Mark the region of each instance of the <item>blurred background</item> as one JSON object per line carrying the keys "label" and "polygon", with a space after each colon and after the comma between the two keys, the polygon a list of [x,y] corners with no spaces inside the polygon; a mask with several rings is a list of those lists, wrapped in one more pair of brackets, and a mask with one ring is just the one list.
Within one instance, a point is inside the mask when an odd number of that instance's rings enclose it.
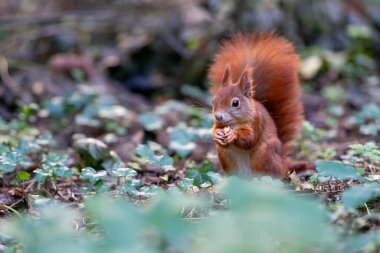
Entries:
{"label": "blurred background", "polygon": [[[138,112],[150,110],[154,105],[172,99],[180,99],[200,108],[210,109],[206,77],[207,69],[221,41],[240,31],[274,31],[295,43],[302,60],[300,74],[305,92],[303,96],[306,118],[315,126],[327,129],[333,127],[338,140],[357,138],[360,127],[361,138],[375,138],[380,130],[379,108],[380,94],[379,82],[380,40],[380,1],[360,0],[333,1],[271,0],[252,1],[246,0],[124,0],[105,1],[87,0],[78,1],[72,0],[51,1],[43,0],[15,0],[0,2],[0,115],[5,119],[12,119],[20,104],[41,103],[50,98],[61,96],[74,89],[81,83],[85,83],[117,98],[123,105]],[[356,125],[351,117],[356,113],[363,113],[356,118]]]}
{"label": "blurred background", "polygon": [[[36,215],[39,219],[22,219],[14,229],[4,229],[19,241],[0,236],[0,252],[12,252],[5,247],[15,244],[18,253],[23,244],[26,252],[120,252],[127,248],[139,252],[200,252],[266,252],[304,252],[349,252],[368,244],[371,250],[362,252],[378,252],[380,215],[379,198],[380,150],[375,144],[380,144],[380,0],[73,0],[0,0],[0,227],[4,230],[3,217],[24,212],[36,214],[35,208],[46,206],[56,200],[86,212],[93,211],[96,218],[72,223],[73,215],[65,209],[51,209],[52,215]],[[301,57],[300,76],[303,89],[302,99],[305,109],[305,121],[292,159],[299,161],[320,161],[316,175],[291,175],[282,181],[266,177],[251,182],[278,185],[284,182],[288,190],[323,199],[324,204],[310,205],[300,199],[266,190],[261,191],[233,178],[221,198],[214,187],[223,180],[211,135],[212,119],[210,97],[206,75],[208,67],[221,42],[236,32],[273,31],[294,43]],[[97,202],[82,205],[82,200],[96,193],[129,199],[139,205],[164,189],[173,194],[183,191],[209,199],[210,207],[195,210],[193,202],[179,213],[183,195],[170,195],[150,211],[141,212],[121,203]],[[206,230],[189,230],[187,219],[200,222],[206,214],[212,218]],[[94,236],[84,233],[79,241],[71,228],[74,223],[79,233],[84,225]],[[333,232],[325,221],[334,224],[342,234]],[[83,250],[85,239],[93,246],[91,250]],[[219,219],[213,219],[218,209],[223,210]],[[351,243],[343,236],[356,235]],[[101,236],[103,229],[111,233],[105,237]],[[342,193],[344,208],[361,207],[356,210],[342,208]],[[329,211],[329,218],[318,207]],[[140,251],[145,243],[150,250]],[[234,215],[226,216],[225,207]],[[181,251],[185,244],[194,246]],[[378,244],[369,244],[376,237]],[[146,228],[156,232],[147,234]],[[358,188],[359,182],[367,187]],[[99,221],[100,229],[93,225]],[[184,224],[178,215],[187,220]]]}

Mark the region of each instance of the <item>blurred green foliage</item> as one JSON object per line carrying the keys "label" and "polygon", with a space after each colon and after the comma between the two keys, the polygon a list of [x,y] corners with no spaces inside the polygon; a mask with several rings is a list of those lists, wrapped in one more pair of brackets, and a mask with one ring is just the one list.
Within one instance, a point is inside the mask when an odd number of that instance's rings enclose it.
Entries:
{"label": "blurred green foliage", "polygon": [[[21,197],[10,204],[0,202],[0,213],[12,213],[17,216],[6,222],[0,219],[0,252],[295,252],[378,252],[380,241],[378,212],[380,193],[379,177],[380,155],[378,139],[380,129],[379,88],[379,4],[375,1],[299,1],[295,0],[265,1],[240,0],[236,1],[116,1],[102,2],[66,0],[53,2],[20,0],[0,5],[1,22],[0,26],[1,71],[0,76],[0,113],[5,117],[0,119],[0,200],[5,202],[5,196]],[[296,145],[295,160],[318,160],[315,175],[293,175],[289,182],[267,177],[240,179],[223,175],[218,169],[211,139],[211,97],[207,90],[206,69],[221,40],[238,31],[253,30],[274,30],[294,42],[301,55],[300,71],[304,87],[310,97],[303,98],[307,120],[302,126],[301,141]],[[71,63],[53,75],[49,61],[60,53],[75,54],[84,66]],[[132,91],[141,93],[143,98],[125,91],[121,85]],[[78,207],[72,208],[52,199],[68,202]],[[340,183],[344,188],[333,192]],[[311,195],[324,199],[324,203]],[[345,140],[350,144],[340,145]]]}
{"label": "blurred green foliage", "polygon": [[353,238],[331,227],[328,223],[328,217],[323,209],[315,201],[293,196],[279,187],[260,185],[231,177],[219,186],[219,193],[215,198],[228,200],[224,205],[224,210],[216,211],[211,209],[210,202],[178,192],[170,192],[158,195],[152,202],[143,207],[139,207],[119,199],[107,199],[103,197],[90,198],[85,201],[83,211],[89,222],[81,223],[80,214],[72,209],[53,204],[38,209],[40,218],[29,216],[5,224],[1,229],[1,237],[9,246],[7,252],[17,249],[30,253],[43,252],[79,252],[135,252],[165,252],[173,250],[177,252],[278,252],[303,252],[311,250],[315,252],[355,252],[371,241],[379,241],[379,235],[369,237]]}
{"label": "blurred green foliage", "polygon": [[311,200],[293,196],[279,187],[259,185],[236,178],[231,178],[219,185],[219,192],[215,198],[228,200],[221,211],[212,210],[210,202],[178,192],[170,192],[158,195],[152,202],[143,207],[139,207],[120,199],[107,199],[103,197],[90,198],[85,201],[83,213],[89,222],[82,223],[79,212],[54,204],[38,208],[39,217],[28,216],[6,223],[1,229],[1,237],[8,245],[7,252],[17,249],[31,253],[48,252],[113,252],[165,252],[174,250],[176,252],[264,252],[303,252],[312,250],[314,252],[356,252],[363,245],[374,239],[378,241],[380,237],[360,238],[361,242],[353,244],[352,238],[331,227],[328,222],[328,217],[319,204]]}

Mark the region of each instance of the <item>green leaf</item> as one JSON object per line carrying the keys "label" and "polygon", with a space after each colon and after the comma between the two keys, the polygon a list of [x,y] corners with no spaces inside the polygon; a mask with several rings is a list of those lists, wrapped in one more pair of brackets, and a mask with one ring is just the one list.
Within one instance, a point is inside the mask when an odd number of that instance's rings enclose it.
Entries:
{"label": "green leaf", "polygon": [[7,152],[0,155],[0,170],[2,170],[7,173],[12,172],[13,172],[17,165],[21,163],[22,162],[24,158],[24,154],[15,149],[12,150]]}
{"label": "green leaf", "polygon": [[199,187],[203,182],[201,173],[199,173],[199,170],[195,169],[191,169],[187,171],[186,176],[187,177],[193,180],[193,184],[194,186],[198,186]]}
{"label": "green leaf", "polygon": [[40,183],[45,181],[48,177],[51,177],[53,173],[51,172],[53,171],[48,171],[38,168],[40,169],[37,169],[33,171],[35,174],[35,180]]}
{"label": "green leaf", "polygon": [[104,185],[102,181],[103,180],[99,180],[96,182],[100,183],[98,182],[102,182],[101,184],[97,185],[96,192],[101,194],[102,193],[108,192],[110,191],[110,187],[108,185]]}
{"label": "green leaf", "polygon": [[158,166],[160,167],[168,165],[173,165],[173,159],[169,156],[165,154],[163,155],[154,155],[151,159],[149,163],[154,166]]}
{"label": "green leaf", "polygon": [[112,171],[112,172],[114,176],[119,177],[133,177],[137,175],[137,172],[134,170],[130,168],[119,168]]}
{"label": "green leaf", "polygon": [[317,161],[316,164],[316,168],[318,172],[319,176],[336,179],[336,180],[353,179],[360,180],[364,180],[362,176],[361,176],[356,172],[355,168],[349,165],[343,164],[342,162],[336,161]]}
{"label": "green leaf", "polygon": [[193,141],[196,137],[196,135],[188,130],[188,126],[184,125],[186,126],[170,128],[168,130],[171,141],[175,141],[181,144],[186,144]]}
{"label": "green leaf", "polygon": [[202,129],[194,129],[184,124],[179,124],[178,126],[173,128],[169,128],[168,131],[170,138],[169,148],[173,150],[182,158],[184,158],[188,156],[196,146],[196,145],[193,141],[197,138],[204,138],[204,136],[198,136],[198,134],[200,135],[204,135],[201,133],[197,133],[202,131]]}
{"label": "green leaf", "polygon": [[132,194],[137,191],[135,187],[132,182],[132,181],[128,180],[130,181],[126,181],[124,185],[120,185],[117,187],[120,194],[121,193],[132,193]]}
{"label": "green leaf", "polygon": [[42,145],[40,146],[45,146],[54,145],[55,143],[55,141],[52,136],[51,133],[47,132],[48,133],[45,133],[39,136],[36,140],[37,144]]}
{"label": "green leaf", "polygon": [[192,178],[194,181],[194,186],[198,186],[198,187],[204,183],[210,181],[210,179],[208,175],[209,172],[213,171],[213,167],[211,163],[207,161],[203,163],[200,168],[196,169],[189,169],[187,172],[187,176],[188,178]]}
{"label": "green leaf", "polygon": [[137,193],[137,196],[148,197],[150,197],[163,192],[162,188],[159,187],[154,185],[149,185],[151,186],[144,186],[139,189]]}
{"label": "green leaf", "polygon": [[199,169],[199,172],[202,174],[208,174],[206,173],[210,172],[214,170],[213,168],[213,165],[208,161],[207,161],[203,163]]}
{"label": "green leaf", "polygon": [[169,145],[169,148],[175,151],[181,158],[185,158],[195,149],[196,145],[194,142],[190,142],[185,144],[181,144],[180,142],[175,141],[171,141]]}
{"label": "green leaf", "polygon": [[107,176],[107,172],[104,170],[98,171],[98,172],[94,169],[90,167],[87,167],[82,169],[80,176],[81,179],[88,180],[91,184],[95,185],[98,181]]}
{"label": "green leaf", "polygon": [[380,197],[380,183],[370,183],[372,184],[367,184],[363,186],[354,186],[352,187],[348,190],[343,193],[343,203],[346,208],[354,208],[360,205],[365,203],[370,200],[374,198]]}
{"label": "green leaf", "polygon": [[31,179],[30,178],[30,174],[28,172],[24,171],[20,171],[17,175],[18,180],[22,181],[27,180]]}
{"label": "green leaf", "polygon": [[354,144],[349,146],[351,151],[356,155],[362,155],[369,158],[373,163],[380,164],[380,148],[373,142],[369,142],[364,145],[360,144]]}
{"label": "green leaf", "polygon": [[72,173],[71,169],[65,166],[60,166],[54,170],[54,174],[57,176],[62,177],[70,178],[72,177]]}
{"label": "green leaf", "polygon": [[162,128],[164,124],[164,121],[160,118],[155,115],[156,114],[150,113],[143,113],[145,114],[141,114],[138,118],[138,121],[143,125],[145,130],[150,131],[158,130]]}
{"label": "green leaf", "polygon": [[360,133],[366,135],[377,136],[377,135],[380,130],[380,126],[377,124],[367,124],[365,125],[360,125],[360,130],[359,128]]}
{"label": "green leaf", "polygon": [[135,154],[139,156],[143,162],[147,163],[150,159],[150,158],[154,156],[154,152],[149,146],[145,145],[139,144],[135,150]]}
{"label": "green leaf", "polygon": [[190,188],[193,187],[194,183],[194,179],[190,178],[183,178],[178,184],[178,186],[182,189],[186,191]]}
{"label": "green leaf", "polygon": [[210,179],[211,183],[214,185],[218,185],[220,183],[224,180],[223,176],[219,173],[218,173],[211,171],[207,173],[207,175]]}
{"label": "green leaf", "polygon": [[346,248],[352,250],[352,252],[376,252],[375,248],[376,249],[380,243],[380,233],[378,230],[370,231],[369,231],[364,234],[360,233],[361,234],[354,234],[347,237],[347,241],[344,243],[347,245]]}

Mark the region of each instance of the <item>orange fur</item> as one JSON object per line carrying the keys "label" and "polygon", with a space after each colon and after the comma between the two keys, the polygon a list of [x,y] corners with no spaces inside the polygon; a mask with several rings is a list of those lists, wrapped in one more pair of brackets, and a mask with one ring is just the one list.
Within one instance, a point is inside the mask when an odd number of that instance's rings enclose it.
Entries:
{"label": "orange fur", "polygon": [[[218,144],[217,150],[222,168],[228,172],[232,172],[240,167],[246,167],[246,162],[248,158],[250,170],[256,173],[283,177],[288,167],[288,157],[292,148],[292,142],[298,137],[303,117],[303,108],[300,98],[301,90],[298,77],[298,66],[299,58],[290,42],[271,33],[256,33],[252,34],[239,34],[224,42],[220,50],[216,55],[214,61],[209,70],[208,76],[212,86],[210,90],[214,95],[214,114],[218,114],[222,121],[215,120],[213,135]],[[231,127],[231,133],[225,134],[220,130],[227,126]],[[239,100],[239,106],[235,108],[231,104],[233,100]]]}

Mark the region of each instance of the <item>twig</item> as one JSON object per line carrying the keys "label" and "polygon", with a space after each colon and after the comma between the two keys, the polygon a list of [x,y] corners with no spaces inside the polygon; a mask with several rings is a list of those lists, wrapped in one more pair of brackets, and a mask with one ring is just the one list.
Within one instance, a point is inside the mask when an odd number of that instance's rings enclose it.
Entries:
{"label": "twig", "polygon": [[3,208],[11,211],[18,216],[19,219],[23,218],[22,217],[20,213],[18,211],[11,207],[4,204],[2,204],[1,203],[0,208]]}
{"label": "twig", "polygon": [[25,190],[23,191],[28,192],[30,188],[34,185],[35,181],[35,179],[32,179],[30,183],[25,189]]}
{"label": "twig", "polygon": [[366,203],[364,203],[364,205],[366,209],[368,215],[371,215],[371,213]]}
{"label": "twig", "polygon": [[25,197],[24,197],[20,199],[14,203],[9,206],[12,207],[12,208],[17,205],[21,202],[25,200]]}
{"label": "twig", "polygon": [[62,198],[67,202],[70,200],[62,194],[58,189],[56,193],[56,194]]}
{"label": "twig", "polygon": [[20,90],[18,85],[13,79],[10,75],[8,69],[8,62],[4,55],[0,55],[0,74],[1,78],[6,86],[17,95],[21,94],[20,93]]}

